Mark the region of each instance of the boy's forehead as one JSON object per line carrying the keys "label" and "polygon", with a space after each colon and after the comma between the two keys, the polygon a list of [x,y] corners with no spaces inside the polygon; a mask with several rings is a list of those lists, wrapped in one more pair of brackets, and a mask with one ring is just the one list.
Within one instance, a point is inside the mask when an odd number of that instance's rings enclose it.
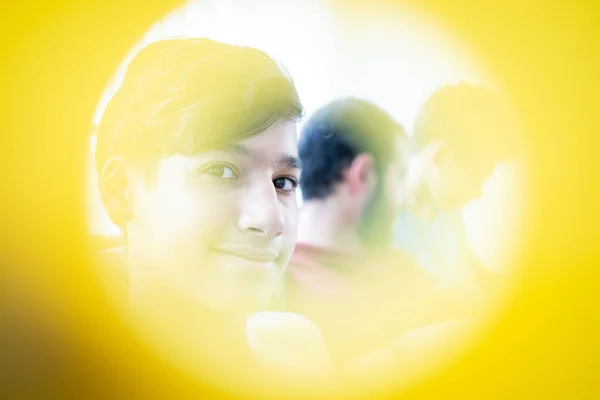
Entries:
{"label": "boy's forehead", "polygon": [[297,134],[296,123],[285,121],[279,121],[261,132],[236,141],[234,140],[230,141],[220,149],[244,156],[249,157],[260,155],[264,157],[271,158],[275,155],[283,153],[294,156],[298,156]]}
{"label": "boy's forehead", "polygon": [[161,175],[172,175],[176,172],[188,170],[193,168],[197,166],[202,160],[202,154],[205,152],[199,152],[192,155],[186,155],[178,153],[165,157],[160,158],[159,163],[159,179]]}
{"label": "boy's forehead", "polygon": [[179,152],[160,158],[160,166],[169,169],[179,169],[194,165],[206,159],[207,156],[220,155],[236,156],[258,160],[262,158],[271,159],[279,159],[282,155],[298,158],[297,135],[296,122],[279,121],[263,131],[258,133],[244,136],[230,137],[221,140],[208,142],[194,146],[194,150],[189,152]]}

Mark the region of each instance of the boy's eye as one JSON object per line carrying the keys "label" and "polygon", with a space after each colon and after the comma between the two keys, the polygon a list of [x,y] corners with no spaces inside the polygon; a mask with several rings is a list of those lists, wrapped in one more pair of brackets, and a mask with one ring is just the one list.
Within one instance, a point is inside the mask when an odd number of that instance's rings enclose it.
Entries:
{"label": "boy's eye", "polygon": [[233,168],[225,164],[213,164],[206,168],[203,172],[204,172],[214,177],[222,179],[237,179],[237,176]]}
{"label": "boy's eye", "polygon": [[291,178],[285,177],[281,177],[283,178],[278,178],[273,181],[273,183],[276,189],[281,190],[286,192],[290,192],[296,189],[297,185],[297,181]]}

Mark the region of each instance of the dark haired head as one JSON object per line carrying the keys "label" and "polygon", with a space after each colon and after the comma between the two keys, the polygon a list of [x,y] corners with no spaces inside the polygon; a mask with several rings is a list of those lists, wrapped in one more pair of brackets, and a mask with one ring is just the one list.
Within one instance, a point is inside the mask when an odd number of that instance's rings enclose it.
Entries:
{"label": "dark haired head", "polygon": [[325,198],[333,192],[336,183],[340,181],[344,171],[358,154],[367,153],[374,155],[376,170],[380,176],[385,172],[390,162],[394,160],[396,155],[396,141],[404,132],[401,126],[383,110],[375,105],[364,100],[352,98],[347,98],[335,101],[319,109],[304,125],[299,141],[299,154],[303,164],[303,172],[301,180],[303,199],[308,200]]}
{"label": "dark haired head", "polygon": [[379,107],[367,101],[353,98],[345,98],[333,102],[321,108],[304,125],[299,142],[299,155],[303,164],[301,183],[302,194],[305,201],[325,199],[334,192],[338,183],[342,181],[344,172],[358,155],[366,153],[371,155],[374,161],[377,184],[373,195],[363,216],[359,232],[365,243],[388,244],[391,231],[391,225],[393,218],[393,206],[388,195],[390,188],[386,188],[386,177],[388,170],[398,155],[398,140],[404,137],[404,130],[392,117]]}

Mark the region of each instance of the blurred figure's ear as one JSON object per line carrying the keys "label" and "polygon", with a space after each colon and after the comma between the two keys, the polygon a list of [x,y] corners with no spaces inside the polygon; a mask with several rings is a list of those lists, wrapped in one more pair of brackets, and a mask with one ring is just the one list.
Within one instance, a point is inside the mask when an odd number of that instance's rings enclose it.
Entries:
{"label": "blurred figure's ear", "polygon": [[132,204],[130,183],[124,160],[119,156],[112,156],[106,163],[99,176],[99,184],[100,198],[107,213],[113,223],[120,227],[124,226],[132,218]]}
{"label": "blurred figure's ear", "polygon": [[361,200],[370,198],[374,191],[377,183],[377,178],[374,159],[372,155],[367,153],[362,153],[356,156],[344,174],[344,180],[348,188],[349,194],[356,200]]}

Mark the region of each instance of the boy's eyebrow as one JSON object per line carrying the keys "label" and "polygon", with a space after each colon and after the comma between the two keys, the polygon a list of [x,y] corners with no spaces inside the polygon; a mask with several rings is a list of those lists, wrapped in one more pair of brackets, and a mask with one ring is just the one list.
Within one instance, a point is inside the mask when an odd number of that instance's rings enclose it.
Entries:
{"label": "boy's eyebrow", "polygon": [[[254,161],[258,163],[265,161],[263,157],[259,154],[243,145],[239,144],[230,144],[226,146],[225,145],[224,150],[230,152],[246,157],[250,158]],[[271,160],[272,163],[283,166],[290,169],[302,169],[302,163],[299,157],[291,154],[286,153],[281,155],[274,160]]]}
{"label": "boy's eyebrow", "polygon": [[277,160],[277,164],[286,166],[287,168],[292,169],[302,169],[302,163],[299,157],[288,154],[284,154],[280,156],[281,157]]}

